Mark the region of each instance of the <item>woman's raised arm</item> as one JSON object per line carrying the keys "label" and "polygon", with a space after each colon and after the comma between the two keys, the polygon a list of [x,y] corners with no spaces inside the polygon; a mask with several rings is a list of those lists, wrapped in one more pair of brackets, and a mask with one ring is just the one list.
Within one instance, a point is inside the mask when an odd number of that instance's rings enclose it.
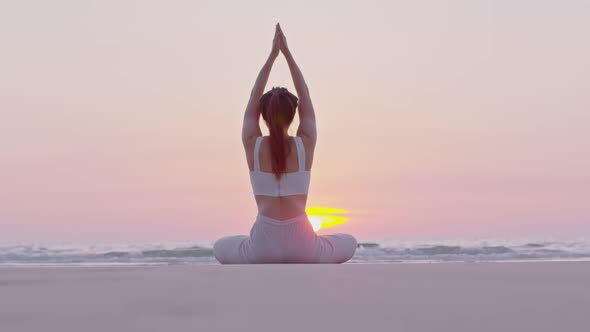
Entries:
{"label": "woman's raised arm", "polygon": [[300,124],[296,134],[299,136],[303,136],[315,143],[317,135],[315,112],[311,100],[309,90],[305,81],[302,73],[295,61],[292,54],[289,50],[286,39],[279,24],[278,26],[280,41],[280,50],[284,55],[288,64],[293,81],[297,94],[299,100],[298,103]]}
{"label": "woman's raised arm", "polygon": [[250,98],[245,111],[242,132],[242,139],[244,146],[257,137],[262,135],[259,124],[260,112],[260,105],[259,101],[264,92],[271,70],[275,60],[279,54],[280,50],[279,27],[278,23],[277,23],[271,52],[258,75],[251,93]]}

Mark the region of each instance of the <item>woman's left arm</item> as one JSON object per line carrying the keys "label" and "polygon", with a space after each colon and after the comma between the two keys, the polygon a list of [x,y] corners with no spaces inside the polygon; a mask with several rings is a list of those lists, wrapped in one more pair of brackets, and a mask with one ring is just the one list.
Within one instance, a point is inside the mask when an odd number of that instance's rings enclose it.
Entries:
{"label": "woman's left arm", "polygon": [[250,98],[245,111],[242,132],[242,140],[244,145],[248,144],[257,137],[262,135],[262,133],[259,125],[260,111],[260,99],[263,94],[274,62],[280,52],[278,23],[277,25],[271,52],[264,65],[258,75],[251,93]]}

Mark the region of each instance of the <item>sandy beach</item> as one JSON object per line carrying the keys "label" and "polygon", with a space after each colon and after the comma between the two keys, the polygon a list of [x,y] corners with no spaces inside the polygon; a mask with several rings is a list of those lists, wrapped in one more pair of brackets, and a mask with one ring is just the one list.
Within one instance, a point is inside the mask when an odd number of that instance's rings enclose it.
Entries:
{"label": "sandy beach", "polygon": [[234,266],[206,265],[173,266],[71,267],[0,268],[0,332],[60,331],[283,331],[588,331],[590,327],[590,262],[544,262],[537,263],[375,264],[313,265],[266,265]]}

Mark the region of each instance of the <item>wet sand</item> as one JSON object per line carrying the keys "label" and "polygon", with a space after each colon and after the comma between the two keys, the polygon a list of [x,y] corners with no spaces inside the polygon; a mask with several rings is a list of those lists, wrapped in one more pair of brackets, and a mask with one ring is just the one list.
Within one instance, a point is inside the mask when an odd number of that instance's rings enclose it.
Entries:
{"label": "wet sand", "polygon": [[561,331],[590,331],[590,262],[545,262],[539,263],[370,264],[318,265],[259,265],[223,266],[219,265],[25,268],[0,268],[0,332],[40,331],[50,332],[87,331],[394,331]]}

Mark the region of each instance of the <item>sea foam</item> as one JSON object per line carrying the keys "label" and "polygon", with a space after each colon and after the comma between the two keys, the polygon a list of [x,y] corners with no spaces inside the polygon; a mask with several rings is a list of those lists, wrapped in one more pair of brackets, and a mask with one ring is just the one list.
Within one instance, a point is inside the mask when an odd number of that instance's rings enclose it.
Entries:
{"label": "sea foam", "polygon": [[[382,240],[367,242],[359,242],[357,250],[351,262],[355,263],[388,262],[410,263],[423,262],[492,262],[517,261],[586,260],[590,260],[590,240],[550,240],[466,239],[465,240],[409,241]],[[0,245],[0,265],[32,265],[71,264],[90,265],[113,264],[210,264],[216,262],[211,242],[192,243],[188,242],[152,242],[150,243],[103,243],[83,244],[69,243]]]}

